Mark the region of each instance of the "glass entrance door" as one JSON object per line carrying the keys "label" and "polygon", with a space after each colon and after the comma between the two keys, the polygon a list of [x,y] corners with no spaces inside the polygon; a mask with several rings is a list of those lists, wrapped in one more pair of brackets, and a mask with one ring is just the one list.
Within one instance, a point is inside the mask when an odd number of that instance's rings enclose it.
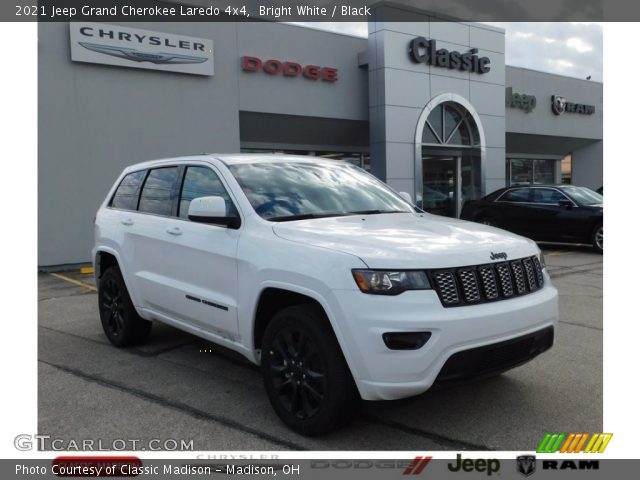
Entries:
{"label": "glass entrance door", "polygon": [[459,177],[459,157],[455,156],[439,155],[425,155],[423,152],[422,163],[423,181],[422,208],[426,211],[434,214],[452,217],[458,217],[458,210],[459,188],[460,184]]}

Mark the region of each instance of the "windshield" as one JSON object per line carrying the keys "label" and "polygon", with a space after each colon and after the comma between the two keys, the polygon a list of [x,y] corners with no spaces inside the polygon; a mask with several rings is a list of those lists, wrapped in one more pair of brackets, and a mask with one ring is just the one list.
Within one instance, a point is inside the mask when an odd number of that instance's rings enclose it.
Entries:
{"label": "windshield", "polygon": [[358,214],[395,213],[399,212],[410,213],[416,211],[380,181],[357,167],[342,164],[330,165],[299,163],[271,163],[237,164],[229,167],[254,209],[262,218],[273,221],[281,221]]}
{"label": "windshield", "polygon": [[571,199],[579,205],[598,205],[603,203],[603,196],[594,191],[590,189],[585,187],[581,187],[569,186],[562,189],[564,193],[565,193],[571,197]]}

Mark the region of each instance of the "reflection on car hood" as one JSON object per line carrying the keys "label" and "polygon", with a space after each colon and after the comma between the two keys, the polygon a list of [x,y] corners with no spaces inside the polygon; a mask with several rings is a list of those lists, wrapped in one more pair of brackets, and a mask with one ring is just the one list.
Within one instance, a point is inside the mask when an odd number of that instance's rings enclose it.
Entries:
{"label": "reflection on car hood", "polygon": [[358,256],[371,268],[438,268],[481,264],[499,260],[490,260],[491,253],[506,253],[509,259],[518,258],[534,254],[538,251],[533,241],[500,229],[470,222],[427,214],[398,213],[396,214],[358,215],[286,222],[274,225],[273,230],[276,235],[284,239],[334,250]]}

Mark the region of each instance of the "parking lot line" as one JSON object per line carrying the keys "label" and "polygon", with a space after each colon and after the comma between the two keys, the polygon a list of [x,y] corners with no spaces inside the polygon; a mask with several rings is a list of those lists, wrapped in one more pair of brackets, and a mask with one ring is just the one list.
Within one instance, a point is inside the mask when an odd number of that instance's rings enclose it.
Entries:
{"label": "parking lot line", "polygon": [[81,287],[86,288],[92,291],[97,292],[97,288],[91,284],[76,280],[67,276],[57,273],[50,273],[50,275],[54,277],[68,282]]}

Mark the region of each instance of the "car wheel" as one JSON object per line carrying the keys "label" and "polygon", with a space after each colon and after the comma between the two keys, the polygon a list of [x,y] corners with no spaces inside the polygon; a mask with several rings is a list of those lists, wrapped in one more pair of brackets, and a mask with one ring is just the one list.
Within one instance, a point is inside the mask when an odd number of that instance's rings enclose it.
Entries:
{"label": "car wheel", "polygon": [[598,252],[603,253],[603,224],[598,224],[594,229],[592,233],[592,244],[594,249]]}
{"label": "car wheel", "polygon": [[283,422],[296,432],[311,436],[322,434],[343,425],[355,415],[360,403],[360,397],[341,350],[326,316],[312,305],[300,305],[285,308],[274,316],[265,331],[262,343],[261,365],[264,383],[270,401],[274,409]]}
{"label": "car wheel", "polygon": [[152,327],[152,323],[140,317],[135,310],[120,271],[118,267],[109,267],[99,279],[98,297],[100,318],[105,333],[110,342],[117,347],[123,347],[142,342],[148,335]]}

